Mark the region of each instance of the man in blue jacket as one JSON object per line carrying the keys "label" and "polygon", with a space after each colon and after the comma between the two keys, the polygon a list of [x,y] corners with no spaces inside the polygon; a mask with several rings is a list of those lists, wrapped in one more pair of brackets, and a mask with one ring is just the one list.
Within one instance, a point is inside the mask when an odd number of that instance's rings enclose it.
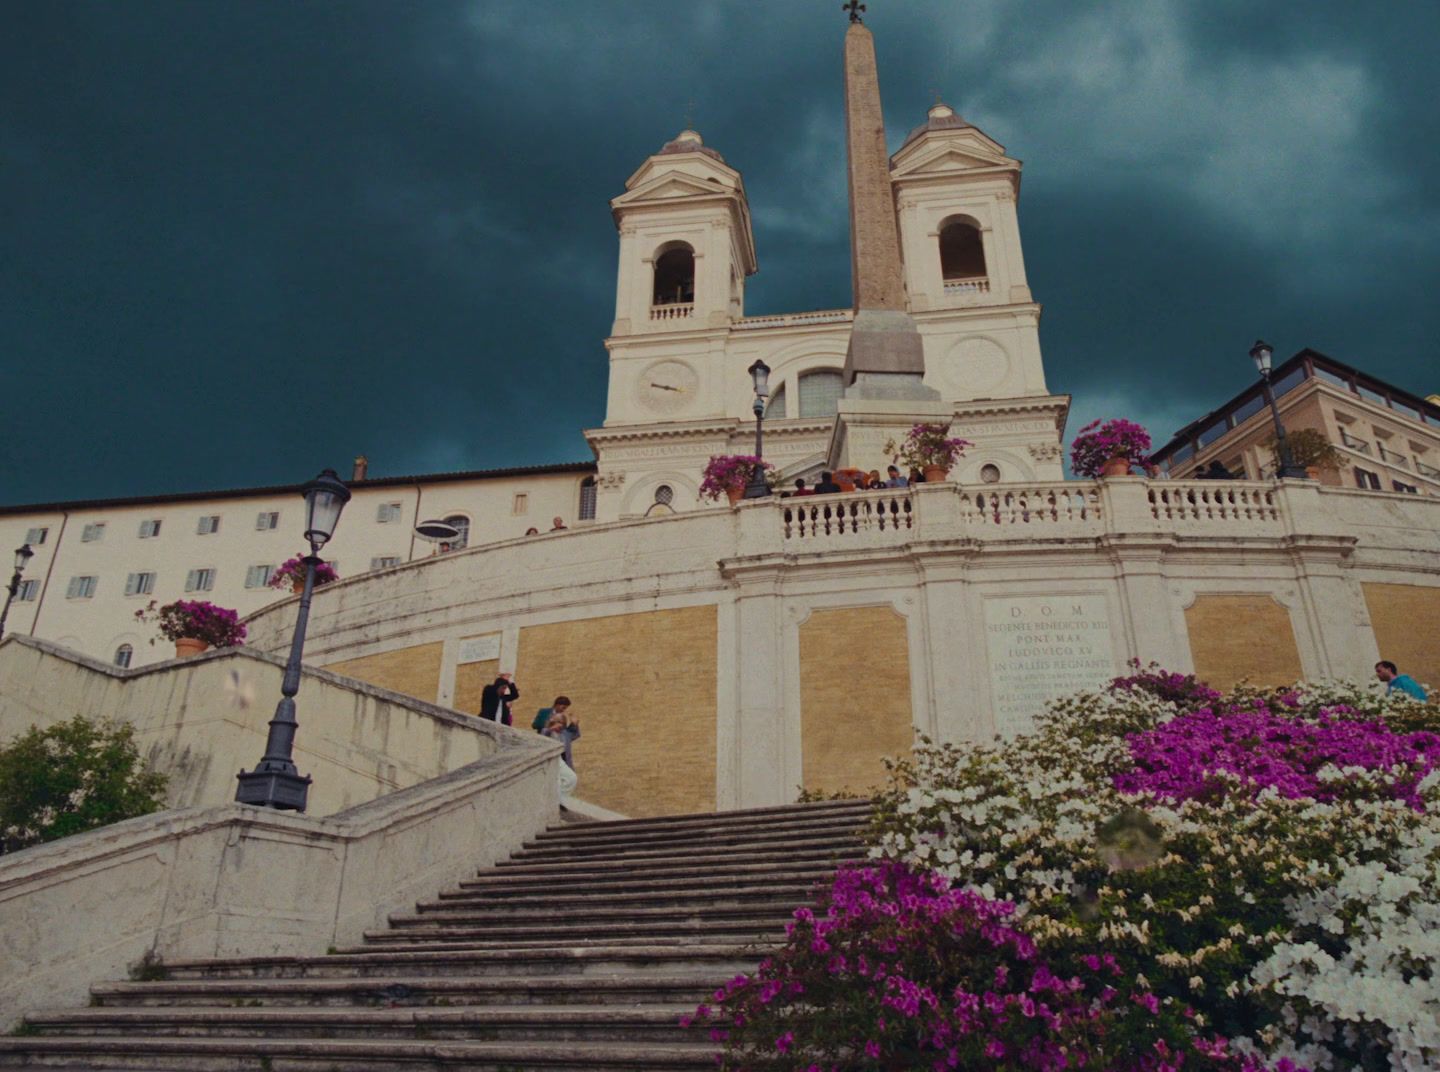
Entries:
{"label": "man in blue jacket", "polygon": [[1427,695],[1423,687],[1409,675],[1399,674],[1396,664],[1389,661],[1381,661],[1375,665],[1376,677],[1387,685],[1386,694],[1399,691],[1421,702],[1427,702]]}

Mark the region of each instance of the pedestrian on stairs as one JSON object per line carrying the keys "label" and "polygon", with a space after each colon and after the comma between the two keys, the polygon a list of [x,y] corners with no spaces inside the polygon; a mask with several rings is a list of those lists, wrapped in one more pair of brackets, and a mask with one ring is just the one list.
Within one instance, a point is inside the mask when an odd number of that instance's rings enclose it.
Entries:
{"label": "pedestrian on stairs", "polygon": [[513,672],[500,673],[494,682],[483,688],[479,717],[492,721],[496,721],[508,726],[512,725],[511,705],[520,695],[518,688],[513,681]]}

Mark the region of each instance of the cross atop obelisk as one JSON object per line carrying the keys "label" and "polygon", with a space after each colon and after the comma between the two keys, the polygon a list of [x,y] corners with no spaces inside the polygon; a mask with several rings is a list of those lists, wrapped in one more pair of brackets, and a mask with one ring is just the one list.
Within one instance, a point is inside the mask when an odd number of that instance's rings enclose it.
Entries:
{"label": "cross atop obelisk", "polygon": [[845,369],[846,396],[899,399],[934,399],[937,394],[923,386],[924,362],[922,341],[907,309],[898,225],[894,206],[873,36],[858,16],[863,7],[854,0],[843,6],[852,18],[845,37],[845,109],[849,188],[854,320]]}

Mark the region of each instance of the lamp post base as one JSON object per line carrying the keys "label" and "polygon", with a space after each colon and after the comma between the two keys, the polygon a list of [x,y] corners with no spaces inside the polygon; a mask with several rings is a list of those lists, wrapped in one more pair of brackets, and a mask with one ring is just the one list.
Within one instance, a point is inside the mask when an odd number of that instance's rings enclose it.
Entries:
{"label": "lamp post base", "polygon": [[1279,479],[1312,479],[1309,473],[1305,467],[1291,464],[1292,465],[1282,465],[1279,469],[1276,474]]}
{"label": "lamp post base", "polygon": [[238,786],[235,799],[237,803],[280,810],[293,810],[304,813],[307,805],[308,789],[312,780],[310,776],[301,776],[293,770],[264,770],[264,762],[254,771],[237,773]]}

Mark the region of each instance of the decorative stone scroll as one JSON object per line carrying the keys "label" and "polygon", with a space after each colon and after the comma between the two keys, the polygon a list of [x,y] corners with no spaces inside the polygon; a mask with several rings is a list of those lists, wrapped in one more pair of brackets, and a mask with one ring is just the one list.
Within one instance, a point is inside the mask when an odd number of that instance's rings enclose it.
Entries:
{"label": "decorative stone scroll", "polygon": [[996,732],[1006,739],[1034,729],[1034,717],[1050,699],[1106,683],[1116,675],[1107,602],[1103,595],[1091,594],[1044,597],[995,597],[985,600],[984,627]]}

